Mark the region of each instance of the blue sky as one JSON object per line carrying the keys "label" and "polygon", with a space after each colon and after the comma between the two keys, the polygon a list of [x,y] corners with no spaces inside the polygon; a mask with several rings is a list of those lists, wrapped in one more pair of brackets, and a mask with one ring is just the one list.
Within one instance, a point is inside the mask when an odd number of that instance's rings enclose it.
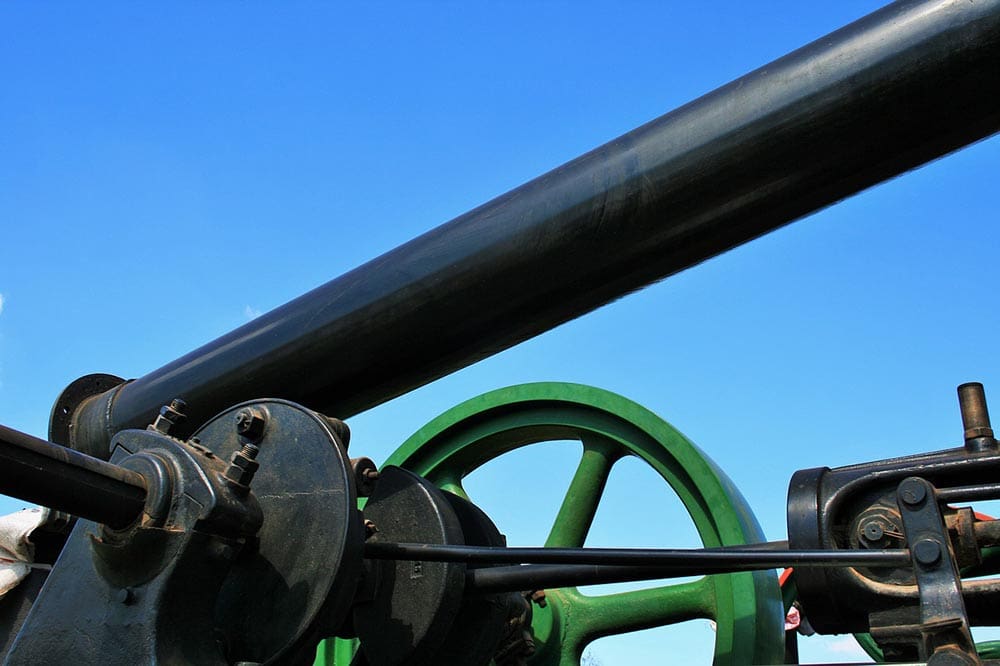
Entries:
{"label": "blue sky", "polygon": [[[777,1],[765,3],[366,3],[345,9],[332,4],[182,3],[161,14],[148,5],[6,4],[0,11],[0,229],[0,422],[44,437],[51,403],[70,380],[95,371],[137,377],[297,295],[573,157],[877,8],[876,2],[805,3]],[[413,431],[442,410],[487,390],[526,381],[557,380],[592,384],[621,393],[660,413],[709,453],[743,491],[771,539],[784,538],[784,500],[789,476],[798,468],[845,464],[955,445],[962,437],[954,386],[974,379],[1000,397],[995,331],[1000,330],[995,187],[1000,145],[995,138],[935,162],[351,420],[353,453],[382,460]],[[473,486],[487,510],[514,515],[500,527],[518,544],[540,543],[572,461],[557,447],[489,469]],[[628,483],[615,478],[595,529],[594,544],[693,546],[691,528],[663,517],[664,490],[655,481]],[[627,643],[597,643],[593,653],[605,664],[659,662],[666,639],[693,650],[712,636],[704,624]],[[510,499],[510,483],[534,464],[552,471],[550,479]],[[623,530],[619,515],[636,518],[643,529]],[[844,644],[827,641],[817,654],[832,655]]]}

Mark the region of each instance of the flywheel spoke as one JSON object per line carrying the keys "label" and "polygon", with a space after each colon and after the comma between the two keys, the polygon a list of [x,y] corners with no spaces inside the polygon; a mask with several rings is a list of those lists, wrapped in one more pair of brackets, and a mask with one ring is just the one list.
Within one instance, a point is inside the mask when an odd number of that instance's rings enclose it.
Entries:
{"label": "flywheel spoke", "polygon": [[435,482],[438,487],[444,490],[460,497],[466,500],[470,500],[466,492],[459,479],[447,477],[445,478],[437,479]]}
{"label": "flywheel spoke", "polygon": [[574,621],[579,623],[581,638],[587,642],[603,636],[624,633],[697,619],[713,619],[715,614],[715,589],[707,577],[691,582],[593,597],[578,593],[572,596],[572,605],[585,611],[573,613]]}
{"label": "flywheel spoke", "polygon": [[579,464],[563,500],[554,524],[545,543],[545,547],[582,547],[588,534],[613,465],[624,454],[619,444],[605,438],[591,435],[583,440],[583,453]]}

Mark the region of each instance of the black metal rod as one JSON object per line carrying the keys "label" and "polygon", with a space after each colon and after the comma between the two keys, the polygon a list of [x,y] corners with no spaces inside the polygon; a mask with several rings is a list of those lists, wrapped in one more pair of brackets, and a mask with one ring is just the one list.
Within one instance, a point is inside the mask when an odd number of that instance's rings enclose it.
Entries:
{"label": "black metal rod", "polygon": [[936,491],[936,496],[939,502],[951,502],[980,501],[1000,499],[1000,484],[995,483],[945,488],[941,488]]}
{"label": "black metal rod", "polygon": [[1000,130],[1000,0],[908,0],[897,2],[608,143],[453,220],[123,387],[92,399],[76,411],[74,428],[60,425],[49,437],[95,455],[106,455],[110,432],[147,425],[170,398],[183,397],[188,403],[191,429],[231,404],[265,395],[287,398],[341,418],[353,415],[532,337],[657,280],[676,273],[864,189]]}
{"label": "black metal rod", "polygon": [[711,575],[778,568],[764,564],[750,563],[708,565],[703,563],[686,566],[584,565],[532,564],[476,568],[466,570],[466,591],[477,593],[508,591],[519,591],[650,580],[667,579],[691,576]]}
{"label": "black metal rod", "polygon": [[905,549],[887,550],[777,550],[755,547],[734,547],[707,549],[548,548],[523,548],[380,542],[372,540],[365,543],[364,557],[372,559],[463,562],[473,564],[501,564],[625,565],[648,567],[683,567],[704,572],[725,567],[735,567],[739,570],[781,568],[797,566],[830,567],[902,567],[911,565],[909,551]]}
{"label": "black metal rod", "polygon": [[142,513],[146,495],[145,480],[138,473],[10,428],[0,425],[0,493],[115,527],[125,527]]}

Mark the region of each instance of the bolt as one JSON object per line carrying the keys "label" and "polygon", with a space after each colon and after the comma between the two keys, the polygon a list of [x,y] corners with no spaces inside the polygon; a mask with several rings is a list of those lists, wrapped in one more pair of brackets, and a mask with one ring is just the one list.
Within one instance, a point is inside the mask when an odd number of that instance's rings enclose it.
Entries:
{"label": "bolt", "polygon": [[126,587],[118,590],[116,597],[118,602],[127,605],[131,605],[135,600],[135,592],[130,588]]}
{"label": "bolt", "polygon": [[[259,446],[246,438],[253,437],[256,442],[262,433],[265,420],[261,412],[254,409],[244,409],[237,416],[236,423],[237,429],[244,438],[242,448],[232,456],[230,465],[223,477],[230,482],[241,492],[246,492],[260,466],[256,459],[260,450]],[[243,435],[244,430],[251,434]]]}
{"label": "bolt", "polygon": [[251,460],[256,460],[257,455],[259,454],[260,448],[254,444],[245,443],[238,454]]}
{"label": "bolt", "polygon": [[538,605],[539,607],[544,608],[547,606],[546,594],[544,590],[535,590],[530,595],[530,600]]}
{"label": "bolt", "polygon": [[153,423],[149,428],[165,435],[169,435],[172,428],[183,421],[186,417],[184,411],[186,408],[186,404],[181,398],[174,398],[170,404],[161,407],[159,414]]}
{"label": "bolt", "polygon": [[379,473],[375,464],[372,460],[366,457],[350,458],[350,463],[353,471],[358,494],[362,497],[368,497],[373,493],[379,477]]}
{"label": "bolt", "polygon": [[240,410],[236,416],[235,421],[236,428],[239,435],[244,438],[251,441],[259,441],[263,434],[266,423],[266,417],[264,412],[260,409],[251,407]]}
{"label": "bolt", "polygon": [[863,527],[863,535],[870,541],[877,541],[884,537],[884,530],[882,526],[879,522],[873,520],[866,523]]}
{"label": "bolt", "polygon": [[365,519],[363,523],[367,538],[372,536],[379,531],[375,523],[369,519]]}
{"label": "bolt", "polygon": [[252,457],[246,454],[242,450],[233,455],[230,465],[225,473],[224,477],[229,481],[240,489],[244,491],[248,489],[253,478],[259,468],[259,463]]}
{"label": "bolt", "polygon": [[917,562],[928,567],[932,566],[939,562],[941,558],[941,547],[940,543],[933,539],[926,538],[920,540],[913,545],[913,555]]}
{"label": "bolt", "polygon": [[924,484],[920,481],[916,479],[911,479],[906,481],[900,491],[900,495],[904,503],[911,507],[919,506],[926,498],[927,493]]}

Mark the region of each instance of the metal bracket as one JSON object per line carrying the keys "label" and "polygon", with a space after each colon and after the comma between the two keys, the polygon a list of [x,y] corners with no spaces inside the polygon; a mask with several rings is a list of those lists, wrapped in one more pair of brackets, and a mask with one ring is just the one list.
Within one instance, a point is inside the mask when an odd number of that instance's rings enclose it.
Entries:
{"label": "metal bracket", "polygon": [[897,487],[897,499],[919,593],[919,624],[913,626],[912,641],[916,642],[919,657],[931,666],[982,664],[972,639],[961,590],[961,581],[945,524],[939,506],[935,487],[925,479],[917,477],[907,477]]}

